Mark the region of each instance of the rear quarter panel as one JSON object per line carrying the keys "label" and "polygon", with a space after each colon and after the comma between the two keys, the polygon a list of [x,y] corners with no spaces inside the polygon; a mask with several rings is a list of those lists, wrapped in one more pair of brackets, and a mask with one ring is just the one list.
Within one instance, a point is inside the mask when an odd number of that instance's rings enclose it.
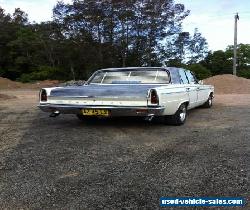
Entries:
{"label": "rear quarter panel", "polygon": [[211,93],[214,93],[214,87],[210,85],[200,85],[199,88],[200,88],[198,92],[198,103],[196,104],[200,105],[204,104],[208,99]]}
{"label": "rear quarter panel", "polygon": [[164,115],[171,115],[175,114],[181,104],[187,102],[188,104],[189,100],[189,97],[187,92],[186,91],[186,87],[187,86],[183,85],[172,84],[164,87],[163,86],[156,89],[159,95],[159,98],[160,106],[165,106]]}

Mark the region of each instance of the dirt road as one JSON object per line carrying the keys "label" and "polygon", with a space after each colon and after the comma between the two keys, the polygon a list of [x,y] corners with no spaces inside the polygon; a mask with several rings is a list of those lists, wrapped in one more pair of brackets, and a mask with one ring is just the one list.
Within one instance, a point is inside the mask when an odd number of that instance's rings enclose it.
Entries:
{"label": "dirt road", "polygon": [[[60,116],[56,118],[50,118],[36,108],[37,98],[37,92],[27,90],[13,91],[0,91],[0,93],[18,97],[7,100],[0,100],[0,208],[15,209],[54,209],[58,208],[67,209],[159,209],[159,198],[163,196],[240,196],[250,199],[250,95],[217,95],[214,107],[210,109],[196,109],[189,112],[187,123],[179,127],[163,125],[159,123],[149,123],[144,121],[127,119],[102,120],[94,124],[84,124],[77,120],[75,116]],[[249,204],[245,209],[250,208]]]}

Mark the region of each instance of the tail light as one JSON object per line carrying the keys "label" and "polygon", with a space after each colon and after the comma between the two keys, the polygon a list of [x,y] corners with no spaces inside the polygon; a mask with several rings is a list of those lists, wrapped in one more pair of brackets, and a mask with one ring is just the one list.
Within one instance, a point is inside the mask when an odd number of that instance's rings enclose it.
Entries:
{"label": "tail light", "polygon": [[45,89],[42,89],[40,95],[40,100],[44,102],[48,101],[47,100],[47,93]]}
{"label": "tail light", "polygon": [[158,105],[159,104],[159,100],[156,90],[152,89],[150,92],[150,98],[151,104],[157,104]]}

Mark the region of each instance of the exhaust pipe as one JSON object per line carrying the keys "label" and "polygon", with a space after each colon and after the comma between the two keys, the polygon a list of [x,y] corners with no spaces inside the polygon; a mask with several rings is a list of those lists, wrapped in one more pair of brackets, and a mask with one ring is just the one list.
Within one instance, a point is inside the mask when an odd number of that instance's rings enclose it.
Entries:
{"label": "exhaust pipe", "polygon": [[55,111],[53,112],[48,116],[51,117],[56,117],[60,115],[60,112],[59,111]]}
{"label": "exhaust pipe", "polygon": [[144,119],[146,120],[150,122],[151,122],[154,117],[154,116],[155,115],[151,114],[149,115]]}

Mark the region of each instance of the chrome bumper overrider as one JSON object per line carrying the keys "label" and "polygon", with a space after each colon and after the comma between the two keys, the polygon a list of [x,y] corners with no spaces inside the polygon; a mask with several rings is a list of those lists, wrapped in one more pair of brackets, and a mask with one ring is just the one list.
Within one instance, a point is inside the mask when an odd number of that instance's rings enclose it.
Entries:
{"label": "chrome bumper overrider", "polygon": [[110,112],[110,116],[159,116],[163,115],[164,109],[164,107],[158,106],[133,107],[129,106],[94,106],[74,105],[68,105],[48,104],[41,104],[37,106],[43,111],[46,112],[50,112],[52,113],[57,111],[63,114],[81,114],[81,110],[84,109],[96,109],[109,110]]}

